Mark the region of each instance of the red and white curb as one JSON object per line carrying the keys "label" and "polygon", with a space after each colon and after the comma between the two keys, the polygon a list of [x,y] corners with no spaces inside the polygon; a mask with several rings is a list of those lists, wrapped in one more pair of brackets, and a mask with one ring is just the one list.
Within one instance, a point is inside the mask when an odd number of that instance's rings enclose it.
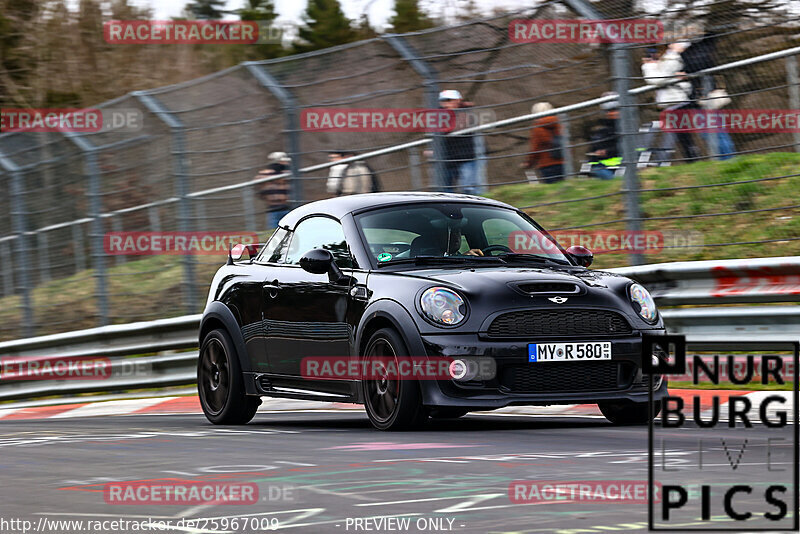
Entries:
{"label": "red and white curb", "polygon": [[[202,414],[198,396],[180,396],[129,399],[42,406],[34,406],[0,409],[0,421],[15,420],[79,418],[100,416],[137,415]],[[268,413],[276,412],[309,411],[362,412],[364,407],[354,404],[336,403],[284,399],[264,398],[258,411]],[[603,416],[595,404],[572,404],[568,405],[534,406],[512,406],[484,413],[490,414],[559,416],[564,415]],[[730,393],[711,390],[671,390],[670,395],[684,397],[684,411],[691,412],[693,396],[699,396],[704,418],[709,414],[713,397],[721,394],[723,400]],[[751,392],[739,391],[735,394],[748,397],[754,406],[758,406],[767,395],[778,395],[786,400],[782,405],[774,404],[769,411],[771,416],[778,409],[787,411],[787,416],[792,417],[792,392],[783,391],[775,392],[763,391]]]}

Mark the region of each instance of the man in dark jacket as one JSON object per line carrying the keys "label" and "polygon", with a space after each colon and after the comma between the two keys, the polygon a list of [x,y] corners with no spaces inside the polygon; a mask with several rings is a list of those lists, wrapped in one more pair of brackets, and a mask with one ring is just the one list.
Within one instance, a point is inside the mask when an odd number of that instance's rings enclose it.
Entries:
{"label": "man in dark jacket", "polygon": [[[465,135],[451,136],[444,136],[444,167],[446,192],[462,192],[468,194],[478,194],[477,173],[477,167],[474,134]],[[439,101],[442,108],[452,110],[456,113],[456,124],[465,127],[468,121],[463,120],[463,114],[468,113],[464,110],[472,107],[472,103],[464,101],[460,92],[456,90],[443,90],[439,96]]]}
{"label": "man in dark jacket", "polygon": [[[287,178],[278,178],[264,183],[258,193],[261,198],[267,205],[267,221],[268,229],[276,228],[280,219],[290,211],[290,185]],[[262,178],[274,175],[279,175],[288,172],[290,159],[285,152],[273,152],[268,157],[270,162],[267,167],[259,172],[256,178]]]}
{"label": "man in dark jacket", "polygon": [[[618,122],[619,118],[618,101],[614,100],[600,105],[606,112],[590,130],[590,139],[592,152],[588,154],[595,161],[591,166],[590,175],[602,179],[614,179],[614,172],[608,167],[618,167],[622,162],[619,149],[619,143]],[[608,92],[602,96],[616,95],[616,93]]]}

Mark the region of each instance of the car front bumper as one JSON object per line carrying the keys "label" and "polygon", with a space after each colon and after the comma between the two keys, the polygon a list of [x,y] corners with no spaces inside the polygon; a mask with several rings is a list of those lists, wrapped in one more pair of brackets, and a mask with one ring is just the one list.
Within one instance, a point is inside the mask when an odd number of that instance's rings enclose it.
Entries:
{"label": "car front bumper", "polygon": [[[420,382],[424,404],[428,406],[479,409],[493,409],[515,405],[579,404],[606,401],[628,400],[634,402],[647,402],[649,397],[649,377],[642,373],[643,347],[642,332],[636,332],[626,337],[573,339],[561,338],[530,340],[536,342],[610,341],[612,345],[612,360],[592,362],[553,362],[529,363],[528,358],[528,341],[487,339],[475,334],[446,334],[422,336],[422,342],[427,356],[457,358],[491,358],[497,365],[494,379],[463,382],[451,380],[429,380]],[[654,377],[653,399],[658,400],[667,394],[666,378]],[[646,331],[647,336],[664,335],[664,330]]]}

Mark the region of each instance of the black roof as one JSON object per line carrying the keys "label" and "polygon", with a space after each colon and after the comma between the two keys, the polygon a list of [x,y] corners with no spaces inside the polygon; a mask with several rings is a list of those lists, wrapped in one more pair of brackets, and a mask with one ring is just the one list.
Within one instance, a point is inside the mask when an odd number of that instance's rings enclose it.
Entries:
{"label": "black roof", "polygon": [[317,201],[302,205],[289,213],[281,219],[279,226],[293,228],[300,219],[313,214],[326,214],[339,219],[350,213],[357,212],[362,210],[398,204],[430,202],[464,202],[514,208],[502,202],[482,197],[470,195],[447,193],[413,192],[387,192],[385,193],[369,193],[336,197]]}

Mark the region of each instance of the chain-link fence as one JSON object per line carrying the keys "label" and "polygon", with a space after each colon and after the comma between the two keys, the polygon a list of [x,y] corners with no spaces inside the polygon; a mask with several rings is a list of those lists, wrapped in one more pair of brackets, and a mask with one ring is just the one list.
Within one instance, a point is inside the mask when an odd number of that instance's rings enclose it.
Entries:
{"label": "chain-link fence", "polygon": [[[474,127],[479,192],[523,207],[545,226],[570,238],[570,232],[658,231],[671,236],[645,255],[621,249],[597,257],[598,266],[688,259],[785,255],[798,248],[797,179],[800,139],[794,132],[676,134],[664,131],[658,91],[682,83],[729,100],[728,109],[799,109],[797,13],[779,2],[756,13],[718,10],[737,2],[713,2],[702,8],[680,7],[649,15],[673,30],[700,21],[689,36],[716,40],[712,67],[653,87],[642,73],[643,57],[663,57],[676,32],[666,32],[660,43],[606,44],[514,42],[508,27],[516,19],[634,18],[626,2],[597,14],[589,3],[565,0],[467,23],[403,35],[390,35],[317,52],[242,65],[182,84],[127,95],[98,108],[133,111],[142,117],[141,128],[88,133],[9,133],[0,135],[0,339],[200,312],[214,271],[224,258],[218,255],[129,255],[108,253],[106,235],[123,232],[256,232],[263,238],[270,227],[261,191],[271,179],[256,177],[274,150],[290,154],[291,206],[328,197],[329,150],[354,151],[378,173],[382,190],[459,191],[460,184],[446,181],[442,136],[410,133],[302,131],[299,115],[307,108],[434,108],[441,90],[455,89],[491,122]],[[559,151],[531,143],[533,121],[554,115],[560,124]],[[546,153],[561,161],[559,180],[549,184],[538,157]],[[545,101],[555,109],[532,113],[531,105]],[[616,148],[616,154],[600,154],[599,146]]]}

